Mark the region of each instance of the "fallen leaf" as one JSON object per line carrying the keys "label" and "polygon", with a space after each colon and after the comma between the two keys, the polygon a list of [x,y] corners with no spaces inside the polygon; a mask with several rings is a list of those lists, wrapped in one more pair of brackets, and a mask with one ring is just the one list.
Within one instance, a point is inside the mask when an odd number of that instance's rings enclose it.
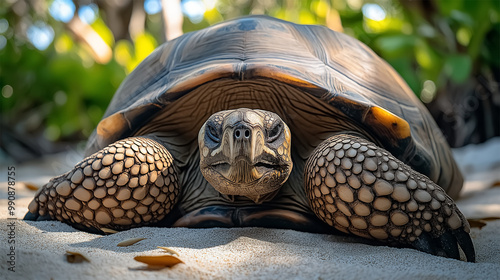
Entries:
{"label": "fallen leaf", "polygon": [[472,228],[477,228],[482,229],[487,223],[489,221],[499,220],[500,218],[500,217],[484,217],[486,218],[471,219],[467,219],[469,223]]}
{"label": "fallen leaf", "polygon": [[176,252],[176,251],[167,247],[157,246],[157,248],[162,249],[167,252],[173,255],[181,256]]}
{"label": "fallen leaf", "polygon": [[27,183],[25,182],[24,184],[26,188],[33,191],[37,191],[39,188],[39,187],[31,183]]}
{"label": "fallen leaf", "polygon": [[156,266],[146,265],[148,266],[144,266],[135,268],[129,268],[129,270],[140,271],[154,271],[161,270],[167,268],[164,266]]}
{"label": "fallen leaf", "polygon": [[121,242],[116,245],[120,247],[125,247],[130,246],[140,241],[146,239],[144,238],[132,238]]}
{"label": "fallen leaf", "polygon": [[478,219],[468,219],[469,224],[471,228],[477,228],[482,229],[485,225],[486,227],[486,222],[482,221],[484,220]]}
{"label": "fallen leaf", "polygon": [[494,187],[500,187],[500,181],[496,181],[494,182],[493,182],[491,187],[493,188]]}
{"label": "fallen leaf", "polygon": [[101,229],[100,227],[100,230],[107,234],[113,234],[118,232],[118,231],[111,229],[102,227]]}
{"label": "fallen leaf", "polygon": [[81,263],[85,261],[88,262],[90,262],[85,256],[78,252],[66,251],[65,257],[66,255],[66,260],[70,263]]}
{"label": "fallen leaf", "polygon": [[183,263],[183,261],[176,257],[171,255],[160,255],[156,256],[138,256],[134,257],[134,260],[144,263],[154,268],[155,267],[171,267],[177,264],[182,263]]}
{"label": "fallen leaf", "polygon": [[500,218],[500,217],[488,217],[484,218],[482,218],[480,219],[486,221],[490,221],[499,220]]}

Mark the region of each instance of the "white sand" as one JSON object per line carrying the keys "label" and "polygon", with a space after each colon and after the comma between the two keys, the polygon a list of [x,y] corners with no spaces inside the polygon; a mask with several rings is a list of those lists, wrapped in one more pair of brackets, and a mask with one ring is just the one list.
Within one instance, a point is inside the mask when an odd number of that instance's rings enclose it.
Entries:
{"label": "white sand", "polygon": [[[0,279],[166,279],[343,279],[500,279],[500,220],[490,221],[481,229],[473,228],[471,234],[476,249],[477,263],[470,263],[429,255],[415,250],[368,245],[359,238],[305,233],[289,230],[253,228],[218,229],[154,228],[149,227],[134,229],[106,236],[85,233],[59,222],[26,222],[21,220],[34,193],[19,183],[27,180],[41,185],[55,174],[65,171],[79,158],[77,152],[39,162],[17,165],[16,211],[15,230],[15,273],[8,270],[9,236],[7,202],[6,165],[2,165],[0,192]],[[457,159],[466,173],[467,181],[461,200],[456,203],[468,218],[500,217],[500,187],[491,188],[492,183],[500,180],[500,138],[478,147],[469,147],[456,151]],[[167,246],[178,252],[184,263],[171,268],[154,271],[141,270],[146,267],[132,258],[138,255],[152,255],[162,253],[156,246]],[[68,264],[64,255],[67,250],[81,253],[90,259],[90,263]],[[128,247],[116,247],[117,242],[136,237],[148,238]]]}

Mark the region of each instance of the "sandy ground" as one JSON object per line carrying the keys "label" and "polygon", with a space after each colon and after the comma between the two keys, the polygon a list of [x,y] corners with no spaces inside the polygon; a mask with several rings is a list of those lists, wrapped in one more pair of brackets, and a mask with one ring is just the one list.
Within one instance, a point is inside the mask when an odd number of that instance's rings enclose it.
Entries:
{"label": "sandy ground", "polygon": [[[370,245],[358,238],[297,232],[298,231],[255,228],[213,229],[161,228],[143,227],[105,236],[84,233],[57,221],[27,222],[22,220],[34,192],[27,188],[25,182],[40,186],[53,176],[65,172],[81,158],[81,151],[75,151],[24,164],[1,164],[0,183],[0,279],[163,279],[167,278],[178,279],[494,279],[500,279],[500,220],[489,219],[482,228],[472,227],[471,235],[476,249],[477,263],[469,263],[430,255],[411,249],[402,249]],[[456,203],[468,219],[478,219],[500,216],[500,138],[477,146],[469,146],[454,151],[467,180],[461,199]],[[134,260],[134,256],[163,254],[156,246],[166,246],[178,252],[183,263],[170,268],[155,271],[145,270],[146,266]],[[7,171],[9,166],[16,166],[15,212],[11,214],[8,209]],[[91,262],[71,263],[66,261],[66,251],[78,252],[86,256]],[[117,243],[132,238],[147,238],[129,247],[118,247]]]}

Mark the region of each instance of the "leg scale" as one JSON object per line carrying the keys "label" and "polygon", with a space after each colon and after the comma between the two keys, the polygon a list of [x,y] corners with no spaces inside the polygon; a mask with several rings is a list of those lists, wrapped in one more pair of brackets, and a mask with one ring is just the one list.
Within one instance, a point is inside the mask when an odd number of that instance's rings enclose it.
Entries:
{"label": "leg scale", "polygon": [[[367,238],[376,239],[392,243],[409,244],[423,251],[426,245],[439,247],[428,251],[432,253],[441,252],[451,257],[458,258],[455,248],[457,241],[456,237],[450,238],[451,233],[463,230],[462,239],[469,231],[469,224],[445,191],[425,176],[415,171],[387,151],[364,139],[346,134],[340,134],[327,139],[315,149],[305,166],[305,186],[312,210],[321,220],[341,231]],[[468,255],[472,257],[474,250],[471,243],[462,250],[469,251]]]}
{"label": "leg scale", "polygon": [[164,146],[148,138],[136,137],[117,141],[83,160],[79,163],[69,172],[53,179],[39,190],[30,204],[26,219],[36,219],[47,215],[54,219],[65,222],[81,229],[100,232],[102,228],[120,230],[156,222],[164,218],[167,213],[172,209],[178,198],[179,190],[176,170],[173,163],[173,158]]}

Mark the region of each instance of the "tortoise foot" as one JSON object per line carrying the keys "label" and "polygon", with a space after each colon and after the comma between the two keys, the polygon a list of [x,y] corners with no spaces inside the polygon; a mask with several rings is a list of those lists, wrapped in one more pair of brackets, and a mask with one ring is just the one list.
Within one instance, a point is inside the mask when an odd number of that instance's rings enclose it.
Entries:
{"label": "tortoise foot", "polygon": [[474,248],[469,235],[469,224],[465,218],[445,191],[428,178],[397,159],[387,151],[364,139],[346,134],[340,134],[327,139],[315,149],[306,164],[305,171],[305,186],[312,210],[323,221],[341,231],[367,238],[380,240],[391,244],[411,246],[426,253],[460,259],[458,245],[462,249],[467,260],[473,262],[475,258]]}
{"label": "tortoise foot", "polygon": [[473,244],[469,234],[463,226],[454,230],[447,230],[439,236],[435,237],[430,233],[424,232],[411,243],[413,247],[421,251],[436,255],[457,259],[460,259],[459,245],[463,251],[468,262],[475,262],[475,254]]}
{"label": "tortoise foot", "polygon": [[76,165],[74,169],[67,173],[52,179],[38,191],[29,206],[29,211],[25,218],[31,220],[38,220],[49,217],[69,224],[79,229],[94,232],[102,232],[101,228],[120,230],[153,223],[162,220],[173,207],[177,200],[179,192],[177,176],[170,153],[160,144],[148,138],[138,137],[121,140],[114,143],[86,158]]}
{"label": "tortoise foot", "polygon": [[206,228],[219,227],[227,228],[236,227],[259,227],[270,228],[291,229],[299,231],[303,231],[319,233],[327,233],[332,229],[311,214],[307,214],[285,209],[275,208],[277,207],[259,205],[253,206],[235,206],[215,205],[200,208],[186,214],[177,220],[172,227]]}

